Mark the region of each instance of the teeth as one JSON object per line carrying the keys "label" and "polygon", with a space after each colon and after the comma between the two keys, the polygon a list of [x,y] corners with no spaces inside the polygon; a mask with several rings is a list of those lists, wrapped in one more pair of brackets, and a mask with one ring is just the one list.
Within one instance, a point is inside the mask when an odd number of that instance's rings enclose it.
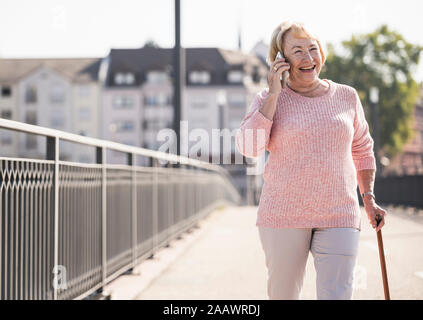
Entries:
{"label": "teeth", "polygon": [[302,70],[310,70],[314,68],[314,66],[307,68],[299,68]]}

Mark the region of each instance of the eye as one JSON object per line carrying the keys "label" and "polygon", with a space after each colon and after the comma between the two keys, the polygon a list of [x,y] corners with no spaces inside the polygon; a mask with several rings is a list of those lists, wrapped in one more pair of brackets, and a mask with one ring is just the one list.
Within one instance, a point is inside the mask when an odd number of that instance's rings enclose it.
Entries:
{"label": "eye", "polygon": [[294,54],[299,53],[302,51],[298,50],[294,52],[296,53]]}
{"label": "eye", "polygon": [[310,50],[318,50],[316,49],[318,48],[314,47]]}

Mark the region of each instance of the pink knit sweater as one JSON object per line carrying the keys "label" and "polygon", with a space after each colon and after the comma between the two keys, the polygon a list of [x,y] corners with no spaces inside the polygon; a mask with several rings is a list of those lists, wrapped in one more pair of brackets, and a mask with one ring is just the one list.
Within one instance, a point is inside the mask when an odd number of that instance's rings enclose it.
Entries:
{"label": "pink knit sweater", "polygon": [[263,155],[266,149],[270,153],[263,174],[264,183],[259,203],[256,226],[279,228],[351,227],[361,230],[360,211],[357,193],[357,171],[365,169],[377,169],[373,152],[373,140],[370,135],[362,105],[355,88],[325,79],[330,85],[329,89],[323,96],[311,98],[302,96],[287,87],[280,92],[273,120],[266,118],[259,110],[268,95],[268,88],[261,91],[254,98],[249,111],[243,120],[237,133],[236,142],[238,150],[246,157],[257,157]]}

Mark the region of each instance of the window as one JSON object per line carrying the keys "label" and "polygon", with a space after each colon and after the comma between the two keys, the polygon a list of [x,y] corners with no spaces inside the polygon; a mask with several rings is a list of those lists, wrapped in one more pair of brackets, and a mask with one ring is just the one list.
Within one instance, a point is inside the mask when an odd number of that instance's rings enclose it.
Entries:
{"label": "window", "polygon": [[118,84],[119,85],[124,83],[125,79],[124,75],[122,73],[119,73],[115,74],[114,80],[115,84]]}
{"label": "window", "polygon": [[37,101],[37,91],[35,86],[34,85],[30,85],[26,87],[25,92],[25,102],[28,104],[32,103],[36,103]]}
{"label": "window", "polygon": [[36,112],[27,112],[25,118],[25,122],[28,124],[37,125],[37,116]]}
{"label": "window", "polygon": [[147,81],[148,83],[157,84],[162,84],[168,82],[168,76],[166,72],[162,71],[151,71],[147,73]]}
{"label": "window", "polygon": [[61,85],[53,85],[50,92],[50,102],[53,103],[63,103],[65,99],[65,91],[63,86]]}
{"label": "window", "polygon": [[80,107],[78,111],[78,120],[83,121],[90,121],[91,119],[91,109],[88,107]]}
{"label": "window", "polygon": [[153,106],[158,104],[157,99],[157,97],[155,96],[151,96],[149,95],[144,97],[144,104],[147,106]]}
{"label": "window", "polygon": [[129,132],[134,130],[134,122],[129,120],[122,120],[124,121],[120,121],[116,122],[115,127],[116,125],[116,132]]}
{"label": "window", "polygon": [[165,119],[155,118],[151,118],[153,119],[147,119],[143,120],[143,129],[150,130],[159,130],[165,128],[171,128],[172,124],[172,123]]}
{"label": "window", "polygon": [[115,96],[113,99],[113,107],[117,109],[131,108],[134,104],[134,100],[132,96]]}
{"label": "window", "polygon": [[228,72],[228,76],[227,78],[228,82],[233,83],[241,83],[243,78],[243,72],[240,70],[233,70]]}
{"label": "window", "polygon": [[1,118],[6,119],[10,119],[12,118],[12,114],[11,110],[2,110],[1,113]]}
{"label": "window", "polygon": [[1,89],[1,96],[4,97],[10,97],[11,95],[11,87],[9,86],[3,86]]}
{"label": "window", "polygon": [[144,104],[147,106],[163,106],[170,105],[171,103],[170,98],[171,100],[170,96],[164,93],[160,93],[156,94],[146,95],[144,98]]}
{"label": "window", "polygon": [[135,83],[135,78],[134,74],[129,72],[125,73],[124,73],[118,72],[120,73],[116,73],[114,77],[114,83],[118,85],[131,85]]}
{"label": "window", "polygon": [[211,78],[210,73],[207,71],[191,71],[189,75],[189,80],[191,83],[195,83],[206,84],[210,82]]}
{"label": "window", "polygon": [[135,80],[135,78],[133,74],[131,73],[127,73],[126,76],[126,83],[130,85],[133,84],[134,84]]}

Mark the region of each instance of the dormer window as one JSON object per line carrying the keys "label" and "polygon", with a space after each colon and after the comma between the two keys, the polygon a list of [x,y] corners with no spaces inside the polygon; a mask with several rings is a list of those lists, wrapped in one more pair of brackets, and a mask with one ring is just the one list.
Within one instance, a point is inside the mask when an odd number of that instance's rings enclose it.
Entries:
{"label": "dormer window", "polygon": [[120,73],[116,73],[118,74],[115,74],[114,80],[115,84],[118,84],[119,85],[124,83],[125,79],[124,74]]}
{"label": "dormer window", "polygon": [[127,73],[126,76],[126,83],[130,85],[134,84],[135,80],[134,74],[132,73]]}
{"label": "dormer window", "polygon": [[129,72],[125,73],[124,73],[118,72],[120,73],[116,73],[114,77],[114,83],[118,85],[131,85],[135,83],[135,78],[134,74]]}
{"label": "dormer window", "polygon": [[191,83],[195,83],[204,84],[210,83],[211,77],[210,72],[206,71],[191,71],[189,75],[189,80]]}
{"label": "dormer window", "polygon": [[241,83],[243,79],[243,72],[240,70],[232,70],[228,72],[227,78],[228,82],[233,83]]}

